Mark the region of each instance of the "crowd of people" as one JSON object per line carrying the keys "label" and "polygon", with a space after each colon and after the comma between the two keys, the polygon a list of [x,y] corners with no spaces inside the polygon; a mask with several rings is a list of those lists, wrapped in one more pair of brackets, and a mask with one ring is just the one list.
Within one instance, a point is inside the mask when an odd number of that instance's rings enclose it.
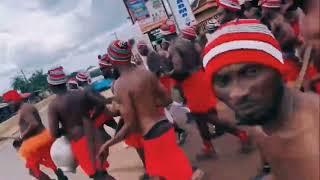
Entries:
{"label": "crowd of people", "polygon": [[[51,90],[56,96],[49,106],[48,118],[49,128],[45,128],[35,106],[23,102],[20,94],[15,94],[9,99],[19,111],[20,138],[15,140],[13,144],[17,151],[26,161],[26,165],[33,177],[42,180],[51,179],[38,166],[43,165],[53,170],[59,180],[68,179],[60,168],[55,165],[49,153],[55,139],[64,136],[69,140],[73,155],[81,168],[88,177],[95,179],[114,179],[107,171],[109,164],[107,159],[110,147],[122,141],[135,148],[144,166],[146,172],[140,179],[191,180],[200,169],[192,165],[180,146],[186,141],[187,132],[176,123],[173,107],[184,109],[189,121],[195,121],[204,146],[197,156],[198,160],[218,157],[211,140],[226,132],[238,138],[242,145],[242,152],[247,153],[252,149],[253,144],[258,148],[264,163],[255,179],[262,179],[267,175],[276,180],[318,180],[319,174],[320,67],[319,54],[320,43],[319,28],[319,1],[269,0],[246,0],[241,3],[235,0],[217,0],[218,8],[203,30],[195,24],[182,30],[176,38],[168,40],[164,39],[156,50],[151,49],[146,42],[140,41],[135,44],[125,40],[116,40],[111,43],[104,54],[98,57],[98,63],[104,78],[115,79],[112,88],[113,97],[106,98],[90,88],[89,75],[85,72],[79,72],[75,79],[67,79],[62,66],[48,70],[48,83]],[[231,124],[218,117],[217,104],[219,100],[235,112],[237,123]],[[172,91],[178,91],[182,98],[181,102],[172,101]],[[112,137],[105,130],[104,125],[111,127],[117,133]],[[131,46],[137,46],[139,54],[133,54]],[[239,129],[240,124],[250,126],[246,131]],[[215,132],[209,131],[212,124],[215,128]],[[266,172],[266,167],[270,168],[270,172]],[[114,117],[121,117],[117,122]]]}

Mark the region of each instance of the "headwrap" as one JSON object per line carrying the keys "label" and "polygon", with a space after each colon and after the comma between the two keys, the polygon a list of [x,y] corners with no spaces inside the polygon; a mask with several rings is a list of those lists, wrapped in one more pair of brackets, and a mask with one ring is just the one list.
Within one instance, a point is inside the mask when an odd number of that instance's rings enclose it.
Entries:
{"label": "headwrap", "polygon": [[21,95],[15,90],[11,90],[3,94],[3,101],[6,102],[17,102],[22,100],[23,99]]}
{"label": "headwrap", "polygon": [[102,68],[107,67],[111,67],[112,65],[110,61],[110,58],[108,54],[104,54],[103,56],[99,55],[98,57],[99,61],[99,66]]}
{"label": "headwrap", "polygon": [[118,40],[114,40],[109,46],[108,49],[108,53],[112,64],[125,64],[130,63],[132,54],[131,48],[127,42]]}
{"label": "headwrap", "polygon": [[240,4],[238,0],[217,0],[217,3],[219,7],[222,7],[231,11],[240,11],[241,9],[241,8]]}
{"label": "headwrap", "polygon": [[261,24],[259,20],[249,19],[241,19],[239,20],[232,21],[224,25],[219,29],[212,34],[212,41],[208,43],[204,50],[203,66],[204,66],[207,75],[209,75],[211,79],[214,74],[222,68],[229,65],[233,64],[242,63],[256,63],[271,67],[277,70],[282,73],[284,63],[282,54],[280,48],[279,44],[266,25]]}
{"label": "headwrap", "polygon": [[58,66],[60,67],[53,68],[48,71],[47,82],[51,85],[58,85],[65,84],[67,82],[67,78],[63,70],[63,67],[62,66]]}
{"label": "headwrap", "polygon": [[89,82],[89,74],[85,71],[79,71],[76,76],[76,80],[82,82]]}
{"label": "headwrap", "polygon": [[269,8],[280,8],[281,4],[281,1],[279,0],[263,0],[260,2],[262,7]]}
{"label": "headwrap", "polygon": [[195,30],[193,26],[189,26],[181,30],[181,34],[182,38],[189,40],[193,40],[196,39],[196,35],[197,37]]}

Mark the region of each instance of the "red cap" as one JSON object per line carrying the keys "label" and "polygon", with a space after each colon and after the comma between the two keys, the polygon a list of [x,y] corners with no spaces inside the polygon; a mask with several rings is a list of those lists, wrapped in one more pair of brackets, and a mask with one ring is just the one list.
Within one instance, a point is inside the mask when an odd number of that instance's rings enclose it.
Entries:
{"label": "red cap", "polygon": [[3,94],[3,101],[6,102],[17,102],[22,100],[23,99],[21,95],[15,90],[11,90]]}

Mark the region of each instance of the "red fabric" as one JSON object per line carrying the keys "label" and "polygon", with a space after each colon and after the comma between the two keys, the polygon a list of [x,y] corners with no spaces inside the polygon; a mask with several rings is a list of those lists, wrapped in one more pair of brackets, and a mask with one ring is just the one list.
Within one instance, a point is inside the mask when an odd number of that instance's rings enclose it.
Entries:
{"label": "red fabric", "polygon": [[301,36],[300,35],[300,31],[299,20],[298,19],[294,21],[291,23],[292,30],[293,28],[294,33],[296,36],[297,37]]}
{"label": "red fabric", "polygon": [[148,140],[144,140],[144,149],[145,155],[146,171],[148,175],[155,176],[159,176],[164,178],[167,180],[190,180],[192,176],[192,168],[190,163],[186,156],[180,147],[177,146],[176,141],[176,136],[173,128],[172,128],[159,137],[152,139]]}
{"label": "red fabric", "polygon": [[129,134],[125,140],[125,143],[128,145],[133,147],[137,149],[142,148],[143,148],[143,139],[141,134],[139,133],[133,133]]}
{"label": "red fabric", "polygon": [[307,71],[305,77],[307,80],[313,79],[311,78],[318,74],[318,72],[315,66],[311,64],[311,65],[308,66]]}
{"label": "red fabric", "polygon": [[[306,77],[304,77],[308,80],[312,79],[313,77],[319,73],[314,65],[310,64],[312,65],[309,65],[308,70],[307,68]],[[314,89],[317,94],[320,94],[320,81],[319,81],[315,83],[314,82],[313,87]]]}
{"label": "red fabric", "polygon": [[96,172],[96,167],[94,163],[91,161],[93,161],[90,156],[90,152],[89,147],[88,140],[86,136],[84,136],[78,140],[71,140],[71,145],[72,151],[77,161],[84,172],[89,176],[91,176],[95,174]]}
{"label": "red fabric", "polygon": [[216,98],[212,90],[211,83],[207,78],[204,73],[203,69],[199,69],[182,82],[181,86],[186,103],[187,107],[194,113],[207,113],[211,108],[215,108],[217,101],[216,103]]}
{"label": "red fabric", "polygon": [[15,102],[20,101],[22,100],[22,96],[15,90],[11,90],[3,94],[3,101],[6,102],[11,102],[11,101]]}
{"label": "red fabric", "polygon": [[32,173],[35,177],[39,177],[41,173],[40,166],[41,165],[42,165],[55,171],[57,170],[57,168],[52,159],[50,154],[50,150],[52,145],[54,141],[54,139],[50,134],[48,130],[43,130],[42,132],[34,136],[29,138],[23,142],[18,152],[26,161],[26,168],[30,169]]}
{"label": "red fabric", "polygon": [[159,78],[161,84],[166,88],[169,93],[171,93],[171,89],[173,88],[175,84],[175,80],[171,78],[168,76],[163,76]]}
{"label": "red fabric", "polygon": [[299,67],[294,61],[289,59],[285,59],[283,67],[283,78],[285,82],[289,82],[296,81],[296,80],[298,77],[300,72],[300,68]]}
{"label": "red fabric", "polygon": [[97,117],[94,122],[94,127],[97,128],[101,127],[102,126],[108,121],[114,118],[111,116],[106,115],[104,112],[101,112]]}
{"label": "red fabric", "polygon": [[39,177],[41,173],[40,166],[41,165],[42,165],[55,171],[58,169],[51,158],[50,151],[51,146],[49,147],[45,147],[37,152],[38,153],[33,156],[31,156],[26,159],[26,168],[30,169],[32,173],[35,177]]}

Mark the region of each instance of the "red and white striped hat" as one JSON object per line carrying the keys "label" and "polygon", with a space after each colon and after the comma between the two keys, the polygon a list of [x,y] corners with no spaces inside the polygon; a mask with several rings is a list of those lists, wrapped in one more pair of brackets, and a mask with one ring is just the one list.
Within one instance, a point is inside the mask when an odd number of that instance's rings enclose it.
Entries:
{"label": "red and white striped hat", "polygon": [[127,64],[131,62],[131,58],[132,54],[131,47],[126,41],[115,40],[109,45],[108,50],[108,54],[110,58],[110,62],[113,64]]}
{"label": "red and white striped hat", "polygon": [[222,68],[229,65],[233,64],[242,63],[257,63],[274,68],[275,69],[282,73],[283,65],[284,61],[283,60],[282,53],[278,42],[270,31],[265,25],[261,24],[259,20],[251,19],[242,19],[238,20],[232,21],[224,25],[213,33],[211,42],[208,43],[204,50],[203,65],[207,74],[211,77]]}
{"label": "red and white striped hat", "polygon": [[196,33],[194,26],[189,26],[181,30],[181,37],[186,39],[188,40],[192,40],[196,39],[197,36]]}
{"label": "red and white striped hat", "polygon": [[217,0],[217,3],[219,7],[222,7],[231,11],[237,11],[241,10],[240,2],[237,0]]}
{"label": "red and white striped hat", "polygon": [[85,71],[79,71],[76,76],[76,79],[81,82],[89,82],[89,76],[87,72]]}
{"label": "red and white striped hat", "polygon": [[63,70],[63,68],[64,67],[61,66],[53,68],[48,71],[47,82],[51,85],[58,85],[65,84],[67,81],[67,77]]}
{"label": "red and white striped hat", "polygon": [[281,1],[279,0],[262,0],[261,2],[261,6],[267,8],[280,8],[281,5]]}
{"label": "red and white striped hat", "polygon": [[76,79],[74,78],[70,78],[67,83],[69,84],[73,84],[78,85],[78,83]]}
{"label": "red and white striped hat", "polygon": [[102,68],[107,67],[111,67],[112,65],[110,61],[110,58],[108,54],[104,54],[104,55],[101,56],[101,55],[98,56],[99,62],[99,66]]}

